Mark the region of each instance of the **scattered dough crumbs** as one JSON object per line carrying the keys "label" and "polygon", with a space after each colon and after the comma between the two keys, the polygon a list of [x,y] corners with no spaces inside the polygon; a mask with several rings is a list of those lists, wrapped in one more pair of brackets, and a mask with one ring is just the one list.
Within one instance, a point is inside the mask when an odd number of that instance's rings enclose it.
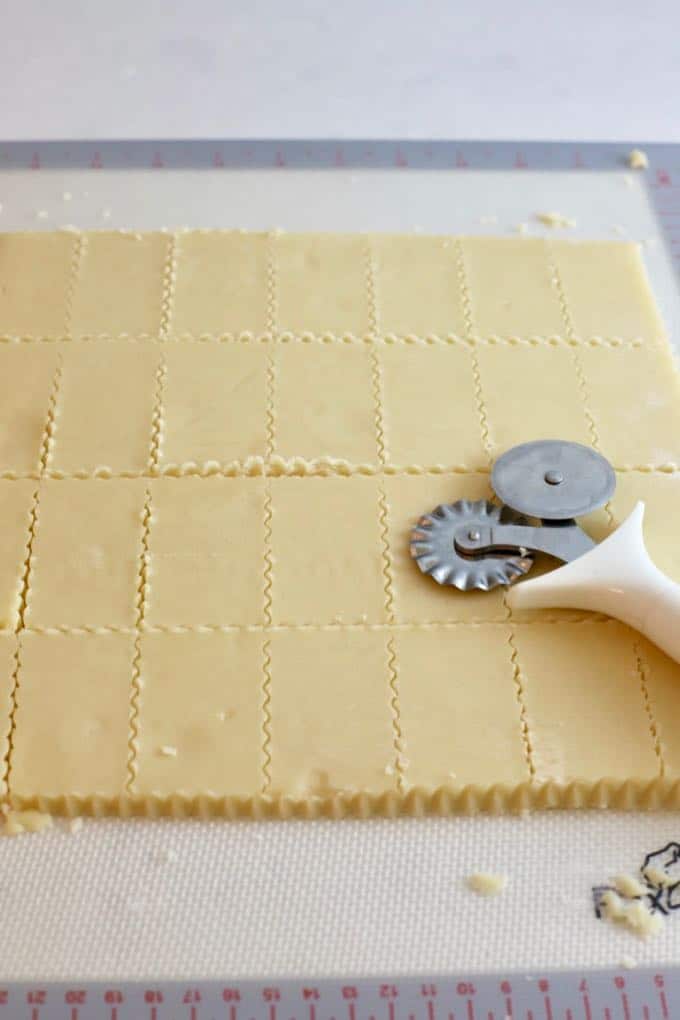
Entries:
{"label": "scattered dough crumbs", "polygon": [[535,218],[544,225],[553,229],[568,228],[574,227],[576,224],[574,220],[558,212],[541,212],[535,214]]}
{"label": "scattered dough crumbs", "polygon": [[159,755],[163,757],[177,757],[177,748],[171,745],[161,745],[158,749]]}
{"label": "scattered dough crumbs", "polygon": [[516,230],[518,234],[525,235],[528,233],[529,227],[526,222],[522,222],[516,225]]}
{"label": "scattered dough crumbs", "polygon": [[644,938],[656,933],[661,929],[663,923],[660,916],[651,912],[644,902],[637,900],[630,904],[624,902],[616,892],[607,890],[602,897],[601,906],[603,916],[615,923],[621,924],[632,932]]}
{"label": "scattered dough crumbs", "polygon": [[498,217],[495,215],[481,215],[480,218],[480,224],[487,224],[489,225],[498,223]]}
{"label": "scattered dough crumbs", "polygon": [[633,876],[624,874],[614,876],[613,883],[618,893],[625,897],[632,898],[646,895],[648,890],[638,879]]}
{"label": "scattered dough crumbs", "polygon": [[629,154],[627,160],[628,165],[630,168],[638,170],[643,169],[647,169],[649,165],[648,157],[644,151],[637,149],[633,149]]}
{"label": "scattered dough crumbs", "polygon": [[84,823],[82,817],[77,817],[70,820],[68,827],[71,834],[75,834],[79,832],[83,829]]}
{"label": "scattered dough crumbs", "polygon": [[38,833],[52,827],[53,823],[52,816],[49,814],[33,810],[19,811],[14,811],[10,810],[5,817],[5,824],[3,830],[3,834],[7,836],[12,836],[27,833]]}
{"label": "scattered dough crumbs", "polygon": [[628,956],[623,956],[620,962],[621,967],[625,969],[634,969],[637,965],[637,961],[632,957]]}
{"label": "scattered dough crumbs", "polygon": [[466,881],[468,888],[480,895],[489,897],[498,895],[503,892],[507,885],[507,876],[503,875],[480,872],[474,872],[468,876]]}

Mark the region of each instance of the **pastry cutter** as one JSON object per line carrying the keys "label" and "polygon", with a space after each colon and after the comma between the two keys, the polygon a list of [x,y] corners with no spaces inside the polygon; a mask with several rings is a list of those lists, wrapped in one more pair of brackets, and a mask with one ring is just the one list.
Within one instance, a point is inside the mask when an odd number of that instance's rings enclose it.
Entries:
{"label": "pastry cutter", "polygon": [[[646,636],[672,658],[680,663],[680,588],[653,563],[645,547],[643,532],[644,503],[639,501],[625,521],[600,543],[596,543],[575,519],[602,507],[613,495],[616,484],[615,470],[599,452],[577,443],[558,440],[539,440],[518,445],[501,455],[493,465],[490,483],[499,502],[462,500],[439,506],[419,519],[411,534],[410,551],[420,570],[442,585],[450,585],[464,591],[511,586],[507,600],[512,609],[571,608],[600,612],[619,619]],[[531,570],[537,553],[546,554],[564,565],[537,578],[514,585]]]}

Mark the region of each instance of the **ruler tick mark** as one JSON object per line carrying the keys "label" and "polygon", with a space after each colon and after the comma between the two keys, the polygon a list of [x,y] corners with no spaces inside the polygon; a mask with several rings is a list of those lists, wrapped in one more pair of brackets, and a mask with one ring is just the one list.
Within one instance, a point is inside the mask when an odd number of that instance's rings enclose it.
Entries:
{"label": "ruler tick mark", "polygon": [[585,1020],[592,1020],[592,1014],[590,1002],[588,994],[583,994],[583,1004],[584,1008]]}
{"label": "ruler tick mark", "polygon": [[659,994],[660,1002],[662,1013],[663,1020],[669,1020],[670,1016],[665,991],[662,989]]}
{"label": "ruler tick mark", "polygon": [[474,1005],[472,999],[467,999],[467,1020],[475,1020],[475,1016]]}

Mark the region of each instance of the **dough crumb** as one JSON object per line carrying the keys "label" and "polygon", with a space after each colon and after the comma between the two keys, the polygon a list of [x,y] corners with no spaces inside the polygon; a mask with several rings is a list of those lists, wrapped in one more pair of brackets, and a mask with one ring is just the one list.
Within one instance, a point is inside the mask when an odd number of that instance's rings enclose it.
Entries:
{"label": "dough crumb", "polygon": [[174,863],[177,859],[177,852],[169,848],[162,848],[156,855],[156,859],[159,863],[163,864]]}
{"label": "dough crumb", "polygon": [[613,224],[611,228],[613,232],[619,235],[624,235],[626,232],[625,228],[619,224]]}
{"label": "dough crumb", "polygon": [[68,824],[68,829],[71,834],[76,834],[82,830],[84,826],[83,818],[77,817],[70,820]]}
{"label": "dough crumb", "polygon": [[112,214],[110,209],[108,208],[103,208],[101,214],[103,219],[110,219]]}
{"label": "dough crumb", "polygon": [[69,191],[64,191],[62,195],[63,200],[66,202],[71,201],[72,197],[72,193]]}
{"label": "dough crumb", "polygon": [[576,221],[558,212],[540,212],[535,214],[535,218],[544,225],[552,229],[556,229],[571,228],[575,226]]}
{"label": "dough crumb", "polygon": [[644,869],[643,874],[644,878],[657,888],[667,888],[677,884],[677,880],[670,876],[662,869],[650,865]]}
{"label": "dough crumb", "polygon": [[616,891],[608,890],[603,895],[600,903],[603,916],[614,923],[620,924],[641,938],[646,938],[658,932],[663,924],[661,917],[652,913],[643,901],[637,900],[631,903],[626,903]]}
{"label": "dough crumb", "polygon": [[620,962],[620,966],[625,969],[634,969],[637,965],[637,961],[632,957],[628,956],[623,956]]}
{"label": "dough crumb", "polygon": [[39,219],[46,219],[48,218],[48,214],[47,210],[41,209],[36,211],[36,217]]}
{"label": "dough crumb", "polygon": [[385,775],[390,776],[394,775],[394,766],[387,764],[384,769]]}
{"label": "dough crumb", "polygon": [[634,182],[632,175],[626,174],[623,179],[626,187],[633,188]]}
{"label": "dough crumb", "polygon": [[618,874],[613,879],[613,883],[617,892],[623,896],[629,898],[633,898],[646,895],[648,890],[638,879],[633,876],[625,874]]}
{"label": "dough crumb", "polygon": [[58,228],[60,232],[75,233],[80,233],[79,228],[72,224],[64,224]]}
{"label": "dough crumb", "polygon": [[480,224],[492,225],[498,223],[498,217],[495,215],[482,215],[479,220]]}
{"label": "dough crumb", "polygon": [[466,884],[470,890],[480,895],[489,897],[498,895],[503,892],[507,885],[507,876],[503,875],[481,872],[474,872],[466,878]]}
{"label": "dough crumb", "polygon": [[643,150],[638,149],[634,149],[628,154],[627,163],[631,169],[640,170],[647,169],[649,165],[649,161],[647,155]]}
{"label": "dough crumb", "polygon": [[177,748],[171,745],[161,745],[158,749],[158,754],[163,757],[177,757]]}
{"label": "dough crumb", "polygon": [[522,222],[516,225],[516,232],[522,235],[526,235],[529,231],[529,226],[527,222]]}
{"label": "dough crumb", "polygon": [[3,835],[12,836],[27,833],[39,833],[53,826],[52,815],[34,810],[18,811],[10,810],[5,816]]}

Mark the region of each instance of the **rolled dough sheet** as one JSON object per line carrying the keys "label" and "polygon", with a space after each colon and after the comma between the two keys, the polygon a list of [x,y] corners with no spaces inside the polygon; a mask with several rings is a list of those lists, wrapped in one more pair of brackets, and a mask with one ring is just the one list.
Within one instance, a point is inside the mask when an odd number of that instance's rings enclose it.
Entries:
{"label": "rolled dough sheet", "polygon": [[635,245],[514,239],[195,232],[172,234],[17,234],[0,237],[0,736],[3,793],[13,806],[62,812],[285,816],[521,810],[524,806],[667,806],[680,804],[680,756],[672,736],[680,708],[680,670],[636,633],[609,619],[573,611],[511,613],[502,591],[465,593],[438,587],[409,561],[407,536],[417,516],[441,502],[488,496],[490,464],[508,446],[542,436],[576,440],[599,449],[617,469],[618,489],[610,504],[583,523],[601,539],[644,498],[649,552],[669,575],[680,581],[680,551],[674,533],[680,502],[680,387],[662,326]]}

